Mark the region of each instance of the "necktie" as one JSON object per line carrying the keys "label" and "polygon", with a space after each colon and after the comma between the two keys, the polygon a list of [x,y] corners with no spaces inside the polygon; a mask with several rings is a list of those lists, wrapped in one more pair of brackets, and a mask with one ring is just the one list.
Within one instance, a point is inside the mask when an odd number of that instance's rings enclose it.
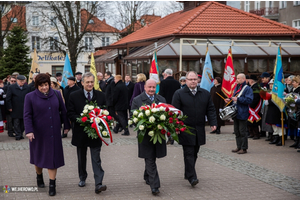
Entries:
{"label": "necktie", "polygon": [[195,95],[196,94],[196,90],[192,90],[192,94]]}
{"label": "necktie", "polygon": [[151,103],[152,102],[154,101],[154,96],[150,96]]}
{"label": "necktie", "polygon": [[88,98],[89,102],[91,100],[90,93],[90,92],[87,93]]}

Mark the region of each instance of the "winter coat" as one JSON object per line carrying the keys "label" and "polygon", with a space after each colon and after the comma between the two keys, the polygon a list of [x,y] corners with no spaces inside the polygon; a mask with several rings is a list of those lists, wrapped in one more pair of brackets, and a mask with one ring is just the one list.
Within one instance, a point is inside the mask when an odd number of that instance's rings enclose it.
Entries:
{"label": "winter coat", "polygon": [[172,103],[172,99],[174,94],[176,90],[180,89],[181,87],[180,83],[171,76],[168,76],[167,78],[160,83],[160,87],[159,94],[165,98],[168,104],[170,104]]}
{"label": "winter coat", "polygon": [[[249,104],[251,104],[253,100],[253,92],[252,90],[248,85],[244,90],[241,96],[239,97],[238,97],[236,106],[237,108],[237,114],[235,118],[239,120],[247,120],[249,116]],[[242,83],[244,84],[238,84],[235,89],[233,94],[235,94],[232,96],[236,96],[237,91],[241,91],[244,86],[245,84],[246,86],[246,82]]]}

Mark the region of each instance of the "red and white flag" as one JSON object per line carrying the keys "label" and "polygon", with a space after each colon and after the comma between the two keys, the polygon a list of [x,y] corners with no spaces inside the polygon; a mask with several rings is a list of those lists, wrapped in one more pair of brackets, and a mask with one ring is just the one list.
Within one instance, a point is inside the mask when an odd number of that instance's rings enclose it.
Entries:
{"label": "red and white flag", "polygon": [[231,98],[233,94],[234,90],[236,86],[236,79],[233,65],[233,61],[231,51],[231,49],[229,49],[229,50],[225,67],[223,78],[222,87],[221,89],[224,94],[229,98]]}
{"label": "red and white flag", "polygon": [[149,78],[155,80],[156,84],[157,84],[156,89],[156,93],[160,92],[159,91],[159,86],[160,82],[159,75],[159,70],[157,62],[157,57],[156,50],[153,55],[153,57],[151,65],[149,74],[150,74]]}

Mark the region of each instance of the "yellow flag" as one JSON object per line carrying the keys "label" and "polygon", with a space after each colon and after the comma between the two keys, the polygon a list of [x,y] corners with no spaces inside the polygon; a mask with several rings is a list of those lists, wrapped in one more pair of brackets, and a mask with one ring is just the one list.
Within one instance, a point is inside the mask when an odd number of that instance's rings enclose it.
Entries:
{"label": "yellow flag", "polygon": [[94,76],[95,77],[94,88],[96,90],[101,91],[100,86],[99,88],[99,84],[97,80],[97,73],[95,63],[94,57],[92,52],[91,56],[91,60],[90,71]]}
{"label": "yellow flag", "polygon": [[38,62],[36,50],[34,47],[34,51],[32,61],[31,68],[29,74],[28,84],[30,84],[32,81],[32,77],[33,73],[40,73]]}

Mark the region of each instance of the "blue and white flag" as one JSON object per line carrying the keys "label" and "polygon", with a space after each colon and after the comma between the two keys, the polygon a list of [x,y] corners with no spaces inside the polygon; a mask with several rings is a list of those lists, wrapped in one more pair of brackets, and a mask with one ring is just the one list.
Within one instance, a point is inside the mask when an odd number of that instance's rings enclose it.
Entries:
{"label": "blue and white flag", "polygon": [[70,61],[67,53],[66,55],[65,61],[62,77],[61,85],[64,89],[67,85],[67,83],[68,79],[66,78],[73,76],[73,74],[70,62]]}
{"label": "blue and white flag", "polygon": [[214,84],[214,80],[212,66],[209,52],[207,52],[205,60],[204,69],[203,67],[202,79],[200,84],[200,88],[202,88],[210,92],[210,91]]}

